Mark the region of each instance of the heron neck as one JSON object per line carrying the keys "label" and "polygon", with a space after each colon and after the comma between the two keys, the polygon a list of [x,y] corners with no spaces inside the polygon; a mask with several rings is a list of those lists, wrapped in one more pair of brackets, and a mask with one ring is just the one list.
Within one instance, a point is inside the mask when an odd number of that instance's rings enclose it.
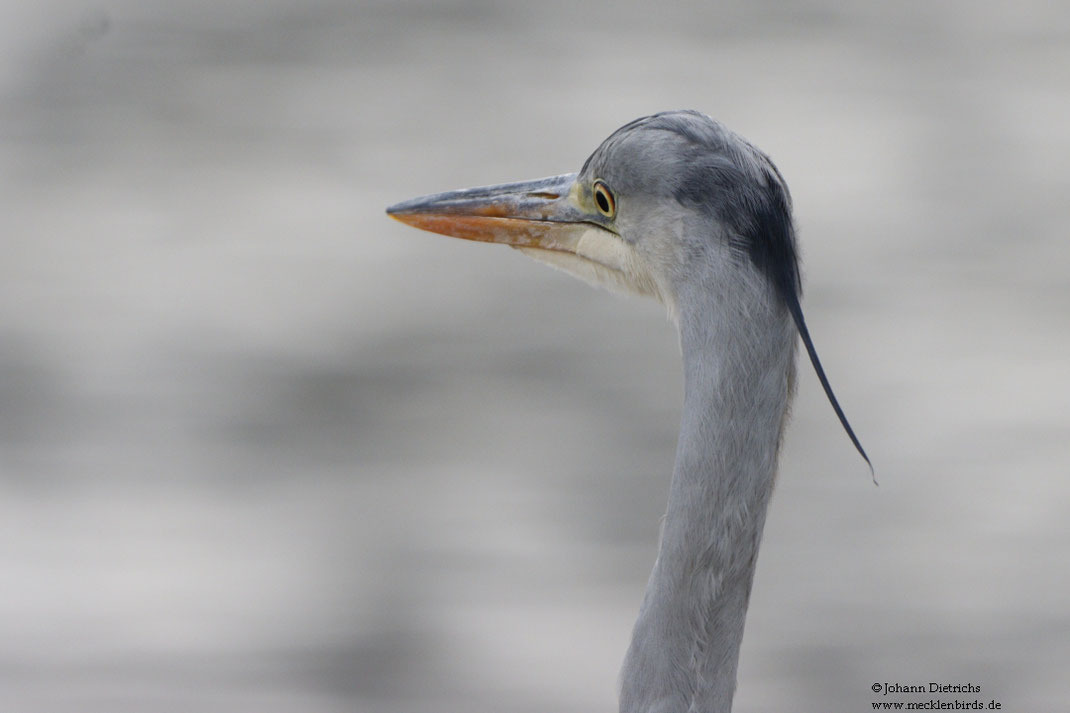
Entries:
{"label": "heron neck", "polygon": [[795,335],[786,310],[760,303],[739,304],[737,294],[706,302],[689,302],[697,308],[679,313],[684,366],[685,392],[681,429],[660,548],[623,672],[621,710],[633,713],[640,711],[722,713],[730,711],[747,606],[766,512],[775,477],[778,447],[792,390]]}

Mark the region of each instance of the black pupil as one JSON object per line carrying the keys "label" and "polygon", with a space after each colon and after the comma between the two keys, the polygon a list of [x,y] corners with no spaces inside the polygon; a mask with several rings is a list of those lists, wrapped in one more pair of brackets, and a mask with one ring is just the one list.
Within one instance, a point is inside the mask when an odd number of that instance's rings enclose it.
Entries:
{"label": "black pupil", "polygon": [[600,188],[596,190],[596,201],[601,211],[605,213],[610,213],[610,208],[609,201],[605,191],[605,189]]}

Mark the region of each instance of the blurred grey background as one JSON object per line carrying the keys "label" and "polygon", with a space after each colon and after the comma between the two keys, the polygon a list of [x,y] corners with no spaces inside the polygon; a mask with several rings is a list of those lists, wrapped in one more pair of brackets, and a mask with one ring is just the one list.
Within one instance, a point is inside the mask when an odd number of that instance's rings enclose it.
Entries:
{"label": "blurred grey background", "polygon": [[422,193],[573,171],[617,125],[660,109],[693,107],[717,117],[770,152],[792,186],[805,260],[809,322],[831,378],[879,473],[877,489],[805,367],[758,570],[742,657],[736,711],[866,711],[872,682],[972,682],[1010,711],[1065,711],[1070,650],[1070,335],[1070,208],[1070,8],[1063,2],[923,2],[507,3],[485,1],[115,2],[4,3],[0,22],[0,711],[581,712],[615,710],[615,679],[655,550],[674,449],[681,387],[675,334],[657,305],[598,292],[507,250],[420,233],[385,218],[385,205]]}

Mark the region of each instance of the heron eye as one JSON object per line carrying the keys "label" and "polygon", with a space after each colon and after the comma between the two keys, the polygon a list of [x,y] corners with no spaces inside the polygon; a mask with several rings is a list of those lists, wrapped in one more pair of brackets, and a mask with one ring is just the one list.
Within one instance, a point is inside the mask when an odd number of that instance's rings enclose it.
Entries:
{"label": "heron eye", "polygon": [[600,213],[609,218],[614,217],[616,208],[614,195],[602,181],[595,181],[593,188],[594,199]]}

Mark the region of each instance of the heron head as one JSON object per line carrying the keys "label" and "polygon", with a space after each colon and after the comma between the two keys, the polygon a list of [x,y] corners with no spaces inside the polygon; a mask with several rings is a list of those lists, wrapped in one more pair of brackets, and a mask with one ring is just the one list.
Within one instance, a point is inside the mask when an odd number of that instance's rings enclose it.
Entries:
{"label": "heron head", "polygon": [[799,302],[800,282],[789,192],[776,167],[764,153],[708,116],[692,111],[671,111],[640,118],[616,130],[590,155],[580,172],[531,181],[462,190],[416,198],[390,207],[387,212],[398,220],[422,229],[466,239],[506,244],[594,284],[659,298],[676,318],[684,307],[700,309],[722,297],[738,306],[735,314],[752,314],[755,303],[791,316],[832,407],[859,453],[870,463],[833,393],[809,335]]}
{"label": "heron head", "polygon": [[732,287],[733,281],[762,279],[782,297],[796,296],[799,283],[787,188],[770,160],[756,148],[709,117],[694,111],[676,111],[640,118],[616,130],[588,158],[580,172],[543,179],[430,195],[392,206],[387,212],[401,221],[423,229],[472,240],[503,243],[587,281],[615,290],[653,296],[666,304],[674,315],[682,293],[695,285]]}

